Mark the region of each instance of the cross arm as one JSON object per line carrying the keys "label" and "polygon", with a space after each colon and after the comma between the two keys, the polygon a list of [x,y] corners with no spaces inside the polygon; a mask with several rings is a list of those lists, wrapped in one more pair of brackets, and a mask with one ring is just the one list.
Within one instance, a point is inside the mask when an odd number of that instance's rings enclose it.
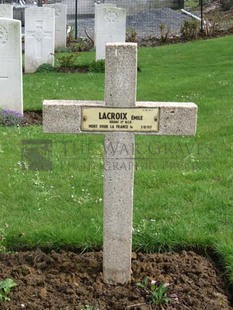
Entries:
{"label": "cross arm", "polygon": [[[156,132],[143,131],[135,132],[136,134],[163,135],[194,135],[196,131],[197,119],[197,105],[193,103],[177,102],[135,102],[135,108],[146,108],[150,109],[157,108],[159,109],[159,130]],[[82,107],[92,107],[99,108],[106,107],[104,101],[90,101],[68,100],[46,100],[43,104],[43,127],[45,133],[86,133],[81,130],[82,116]],[[91,131],[91,133],[98,134],[102,134],[105,132]]]}
{"label": "cross arm", "polygon": [[43,103],[43,129],[45,133],[81,133],[81,114],[82,107],[104,107],[104,101],[91,101],[69,100],[45,100]]}
{"label": "cross arm", "polygon": [[197,123],[197,113],[198,109],[197,105],[191,102],[136,102],[136,107],[153,108],[157,107],[160,110],[159,115],[159,131],[155,133],[148,132],[147,134],[166,135],[195,135],[196,131]]}

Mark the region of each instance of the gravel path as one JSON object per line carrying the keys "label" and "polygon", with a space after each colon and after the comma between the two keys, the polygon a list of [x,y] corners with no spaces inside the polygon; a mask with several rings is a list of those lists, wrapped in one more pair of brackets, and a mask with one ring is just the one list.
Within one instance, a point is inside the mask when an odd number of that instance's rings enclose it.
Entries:
{"label": "gravel path", "polygon": [[[160,30],[160,26],[163,25],[170,29],[169,33],[175,35],[180,34],[180,29],[184,22],[188,17],[183,14],[179,11],[175,11],[169,8],[163,8],[159,9],[153,9],[137,13],[136,14],[127,16],[127,30],[132,29],[136,30],[138,37],[156,36],[160,36],[161,32]],[[86,37],[84,29],[86,29],[87,32],[93,39],[94,35],[94,18],[86,18],[78,20],[78,37]],[[70,20],[69,23],[70,25],[74,26],[74,20]]]}
{"label": "gravel path", "polygon": [[169,8],[162,8],[160,9],[155,9],[144,12],[141,12],[131,16],[128,16],[127,21],[127,29],[134,28],[137,32],[139,37],[144,37],[152,35],[157,36],[161,34],[160,28],[161,24],[170,29],[171,34],[180,34],[180,29],[184,21],[188,17],[180,13],[180,11],[175,11]]}

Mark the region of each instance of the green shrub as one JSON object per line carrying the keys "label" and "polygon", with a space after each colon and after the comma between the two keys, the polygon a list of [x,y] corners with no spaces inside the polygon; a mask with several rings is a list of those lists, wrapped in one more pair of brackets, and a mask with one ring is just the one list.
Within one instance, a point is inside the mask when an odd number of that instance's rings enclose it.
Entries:
{"label": "green shrub", "polygon": [[88,51],[92,50],[94,46],[94,42],[90,35],[88,34],[86,29],[84,29],[84,30],[86,37],[81,37],[75,38],[74,31],[74,27],[70,26],[68,26],[67,33],[67,41],[66,39],[68,49],[72,52]]}
{"label": "green shrub", "polygon": [[233,0],[220,0],[221,9],[225,11],[230,10],[233,6]]}
{"label": "green shrub", "polygon": [[104,73],[105,71],[105,61],[103,60],[99,60],[97,61],[92,61],[94,62],[90,63],[89,68],[91,72],[100,73]]}
{"label": "green shrub", "polygon": [[171,31],[169,26],[163,23],[161,23],[160,26],[160,41],[164,43],[167,42],[170,32]]}
{"label": "green shrub", "polygon": [[78,38],[78,39],[70,44],[70,48],[71,52],[76,52],[87,51],[91,51],[93,49],[94,45],[93,41],[89,40],[91,39],[85,38]]}
{"label": "green shrub", "polygon": [[78,53],[69,53],[67,54],[62,56],[58,58],[56,58],[56,66],[61,68],[61,67],[63,68],[67,68],[74,67],[76,66],[76,62],[77,58],[81,55]]}
{"label": "green shrub", "polygon": [[199,21],[195,19],[188,19],[190,20],[185,20],[183,26],[181,27],[181,31],[183,38],[189,40],[193,39],[197,39],[197,36],[200,30],[200,21]]}
{"label": "green shrub", "polygon": [[36,72],[38,73],[42,73],[51,72],[56,70],[53,65],[45,63],[41,65],[37,68]]}
{"label": "green shrub", "polygon": [[137,37],[137,33],[135,29],[134,28],[130,28],[132,29],[127,30],[126,35],[126,39],[127,37],[126,41],[129,42],[138,42]]}

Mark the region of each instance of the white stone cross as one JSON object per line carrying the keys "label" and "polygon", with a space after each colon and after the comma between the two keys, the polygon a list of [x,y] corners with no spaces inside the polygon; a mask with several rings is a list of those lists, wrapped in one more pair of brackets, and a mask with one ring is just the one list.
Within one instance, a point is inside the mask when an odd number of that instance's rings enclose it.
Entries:
{"label": "white stone cross", "polygon": [[[137,43],[107,43],[106,48],[105,79],[105,102],[99,101],[43,101],[43,119],[44,133],[87,133],[91,132],[105,135],[105,148],[108,152],[105,156],[104,167],[115,165],[120,166],[125,164],[125,152],[122,152],[122,148],[127,147],[134,150],[135,145],[134,138],[135,134],[170,135],[194,135],[196,130],[197,112],[197,106],[193,103],[136,102],[137,56]],[[131,157],[130,169],[105,169],[104,174],[104,231],[103,254],[103,267],[104,281],[111,284],[124,283],[130,282],[131,272],[132,226],[133,204],[134,172],[134,161]],[[111,145],[118,145],[117,149],[111,152]]]}

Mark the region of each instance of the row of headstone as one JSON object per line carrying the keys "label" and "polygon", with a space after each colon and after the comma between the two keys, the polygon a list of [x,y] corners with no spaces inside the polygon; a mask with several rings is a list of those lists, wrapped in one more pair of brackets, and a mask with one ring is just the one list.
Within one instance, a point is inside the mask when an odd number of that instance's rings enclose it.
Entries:
{"label": "row of headstone", "polygon": [[[54,61],[54,52],[55,48],[61,48],[66,47],[66,15],[67,5],[55,4],[44,7],[33,7],[25,9],[25,72],[30,73],[35,72],[40,65],[46,63],[53,65]],[[23,115],[23,97],[22,74],[22,45],[21,22],[13,19],[13,5],[0,4],[0,109],[17,112]]]}
{"label": "row of headstone", "polygon": [[[25,9],[25,73],[31,73],[36,71],[36,70],[41,64],[46,63],[53,65],[54,61],[54,50],[60,48],[66,48],[66,26],[67,6],[62,4],[48,4],[43,7],[33,7]],[[13,18],[13,5],[0,4],[0,18]]]}
{"label": "row of headstone", "polygon": [[[54,54],[55,48],[62,48],[66,46],[66,22],[67,6],[60,4],[49,4],[42,7],[25,8],[25,73],[32,73],[36,71],[38,67],[44,63],[54,65]],[[22,59],[21,32],[20,21],[13,21],[13,6],[0,4],[0,43],[1,47],[0,66],[0,74],[1,98],[0,107],[6,107],[19,112],[23,112],[22,103],[22,69],[21,71]],[[96,4],[95,9],[95,33],[96,55],[96,60],[105,59],[105,44],[111,42],[125,42],[126,22],[126,10],[111,4]],[[7,44],[12,41],[16,44],[13,46]],[[10,89],[14,89],[13,93]]]}
{"label": "row of headstone", "polygon": [[[67,6],[60,4],[48,4],[43,6],[43,8],[31,8],[25,10],[25,21],[26,25],[25,30],[25,51],[28,44],[26,43],[28,39],[31,46],[34,46],[34,53],[32,53],[32,47],[28,55],[25,60],[27,64],[25,67],[25,72],[34,72],[38,65],[45,63],[53,64],[53,57],[50,57],[52,48],[53,34],[53,16],[45,8],[47,7],[55,9],[55,48],[60,48],[65,47],[66,37],[66,22]],[[96,60],[105,59],[105,44],[113,42],[125,42],[126,32],[126,9],[116,7],[116,5],[110,4],[95,4],[95,34]],[[47,56],[41,57],[44,51]]]}
{"label": "row of headstone", "polygon": [[[66,34],[67,14],[67,5],[61,4],[45,4],[44,7],[54,8],[55,12],[55,48],[62,48],[66,46]],[[12,5],[4,4],[0,4],[0,18],[9,18],[13,19],[13,7]],[[26,8],[25,11],[28,11],[28,9],[32,9],[33,10],[38,9],[38,7],[34,7],[32,8]],[[38,15],[36,12],[35,16]]]}
{"label": "row of headstone", "polygon": [[[27,47],[27,37],[31,46],[34,46],[35,53],[32,53],[32,47],[29,52],[30,53],[25,60],[28,65],[25,68],[25,72],[34,72],[38,65],[45,63],[53,64],[53,57],[50,57],[48,53],[50,48],[50,56],[51,52],[53,37],[53,15],[44,9],[47,7],[55,9],[56,28],[55,31],[55,48],[60,48],[65,47],[66,35],[66,22],[67,6],[60,4],[48,4],[41,8],[31,8],[25,10],[25,21],[26,25],[25,30],[25,47]],[[95,4],[95,34],[96,60],[105,59],[105,44],[113,42],[125,42],[126,32],[126,9],[122,8],[118,8],[115,4]],[[43,51],[47,56],[42,57]],[[49,49],[46,48],[50,45]]]}
{"label": "row of headstone", "polygon": [[[25,10],[25,25],[26,23],[25,32],[25,72],[34,72],[35,70],[40,64],[45,63],[53,64],[53,58],[51,55],[53,54],[54,28],[53,30],[54,19],[53,14],[45,9],[50,8],[55,9],[56,28],[55,31],[55,48],[60,48],[65,47],[66,35],[66,22],[67,6],[60,4],[49,4],[42,7],[29,8]],[[116,7],[116,5],[108,4],[95,4],[95,36],[96,56],[96,60],[105,59],[105,44],[113,42],[125,42],[126,32],[126,9]],[[26,50],[28,45],[30,45],[30,50]]]}

